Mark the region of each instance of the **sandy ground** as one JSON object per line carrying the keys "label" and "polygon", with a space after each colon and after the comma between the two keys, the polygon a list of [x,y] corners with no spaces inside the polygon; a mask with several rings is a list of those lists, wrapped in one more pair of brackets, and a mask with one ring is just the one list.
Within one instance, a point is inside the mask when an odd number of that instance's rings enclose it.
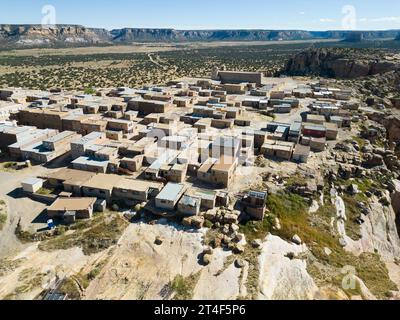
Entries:
{"label": "sandy ground", "polygon": [[[96,255],[89,257],[84,255],[80,248],[74,248],[67,250],[62,250],[50,252],[43,252],[38,249],[38,244],[30,244],[16,256],[12,259],[17,262],[18,267],[14,270],[5,273],[0,279],[0,300],[16,291],[23,291],[14,298],[26,300],[32,300],[44,289],[48,288],[49,285],[53,283],[56,277],[62,278],[68,276],[78,273],[89,261],[96,259]],[[26,292],[20,288],[26,287],[35,277],[39,277],[39,281]]]}
{"label": "sandy ground", "polygon": [[61,48],[57,49],[46,48],[40,49],[24,49],[0,51],[0,55],[38,56],[43,55],[84,55],[91,54],[114,53],[142,53],[166,51],[185,49],[195,49],[220,47],[239,46],[256,46],[275,45],[280,44],[282,45],[289,44],[324,42],[336,42],[337,38],[332,40],[316,40],[284,41],[232,41],[210,42],[195,42],[173,43],[133,43],[129,45],[116,45],[100,47]]}
{"label": "sandy ground", "polygon": [[15,233],[15,229],[20,218],[22,227],[30,230],[35,231],[46,226],[44,219],[38,215],[45,209],[45,205],[31,200],[23,196],[18,190],[21,186],[21,181],[29,177],[34,177],[44,172],[46,169],[39,166],[38,166],[18,171],[6,172],[8,171],[0,171],[0,199],[2,199],[6,202],[7,206],[8,219],[4,228],[0,233],[1,238],[0,245],[0,258],[7,256],[16,252],[24,247],[16,238]]}

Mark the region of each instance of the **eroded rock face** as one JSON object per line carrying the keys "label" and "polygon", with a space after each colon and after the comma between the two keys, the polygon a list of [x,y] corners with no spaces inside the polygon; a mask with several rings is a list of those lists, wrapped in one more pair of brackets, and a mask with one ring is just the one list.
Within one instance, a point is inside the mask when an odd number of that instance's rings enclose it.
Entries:
{"label": "eroded rock face", "polygon": [[263,245],[260,260],[260,293],[258,298],[261,300],[282,300],[286,299],[293,300],[313,299],[318,291],[318,288],[307,271],[306,261],[299,259],[290,259],[288,255],[298,256],[304,253],[309,249],[304,245],[291,244],[274,235],[269,235]]}
{"label": "eroded rock face", "polygon": [[385,73],[391,71],[400,67],[400,61],[387,60],[383,57],[372,54],[369,55],[364,52],[361,57],[354,54],[355,52],[349,50],[337,49],[315,49],[302,52],[290,59],[283,73],[289,75],[297,75],[301,76],[308,75],[315,75],[336,78],[342,78],[351,79],[379,74]]}
{"label": "eroded rock face", "polygon": [[386,130],[386,132],[387,138],[390,144],[392,144],[396,145],[400,143],[400,117],[389,113],[387,114],[378,113],[368,114],[369,119],[374,121],[382,125]]}

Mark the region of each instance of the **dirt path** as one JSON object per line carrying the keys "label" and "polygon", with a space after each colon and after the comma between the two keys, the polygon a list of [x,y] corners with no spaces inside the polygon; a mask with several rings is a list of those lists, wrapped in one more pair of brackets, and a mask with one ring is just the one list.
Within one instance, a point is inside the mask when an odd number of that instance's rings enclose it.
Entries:
{"label": "dirt path", "polygon": [[0,231],[0,258],[8,256],[16,253],[23,249],[24,247],[18,240],[15,235],[15,229],[19,220],[21,219],[21,224],[23,228],[30,228],[39,229],[45,226],[45,223],[32,223],[45,208],[45,205],[31,200],[23,196],[18,192],[15,191],[21,186],[20,184],[23,179],[36,176],[45,170],[43,167],[34,167],[33,168],[12,172],[0,171],[0,199],[4,200],[7,206],[7,221],[2,231]]}
{"label": "dirt path", "polygon": [[160,63],[153,58],[153,54],[149,53],[147,55],[150,61],[154,64],[159,67],[163,67]]}

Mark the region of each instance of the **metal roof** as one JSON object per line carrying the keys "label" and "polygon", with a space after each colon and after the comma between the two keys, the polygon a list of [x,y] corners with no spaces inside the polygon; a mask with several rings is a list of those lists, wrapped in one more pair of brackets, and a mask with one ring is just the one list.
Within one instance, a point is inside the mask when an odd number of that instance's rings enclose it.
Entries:
{"label": "metal roof", "polygon": [[184,184],[168,183],[156,198],[156,199],[163,200],[171,201],[175,201],[184,189]]}

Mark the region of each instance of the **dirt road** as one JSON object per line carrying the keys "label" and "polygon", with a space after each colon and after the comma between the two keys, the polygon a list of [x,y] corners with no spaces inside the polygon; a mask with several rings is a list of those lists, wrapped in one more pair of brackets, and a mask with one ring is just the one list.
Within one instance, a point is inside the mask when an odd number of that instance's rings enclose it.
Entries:
{"label": "dirt road", "polygon": [[34,177],[47,169],[40,167],[34,167],[32,168],[10,172],[0,171],[0,199],[4,200],[7,206],[7,221],[2,231],[0,231],[0,258],[9,256],[19,251],[25,247],[18,241],[15,235],[15,229],[20,218],[21,218],[21,224],[23,228],[38,229],[42,228],[47,225],[41,219],[37,219],[41,212],[45,209],[45,205],[31,200],[25,197],[18,191],[21,181],[28,177]]}

